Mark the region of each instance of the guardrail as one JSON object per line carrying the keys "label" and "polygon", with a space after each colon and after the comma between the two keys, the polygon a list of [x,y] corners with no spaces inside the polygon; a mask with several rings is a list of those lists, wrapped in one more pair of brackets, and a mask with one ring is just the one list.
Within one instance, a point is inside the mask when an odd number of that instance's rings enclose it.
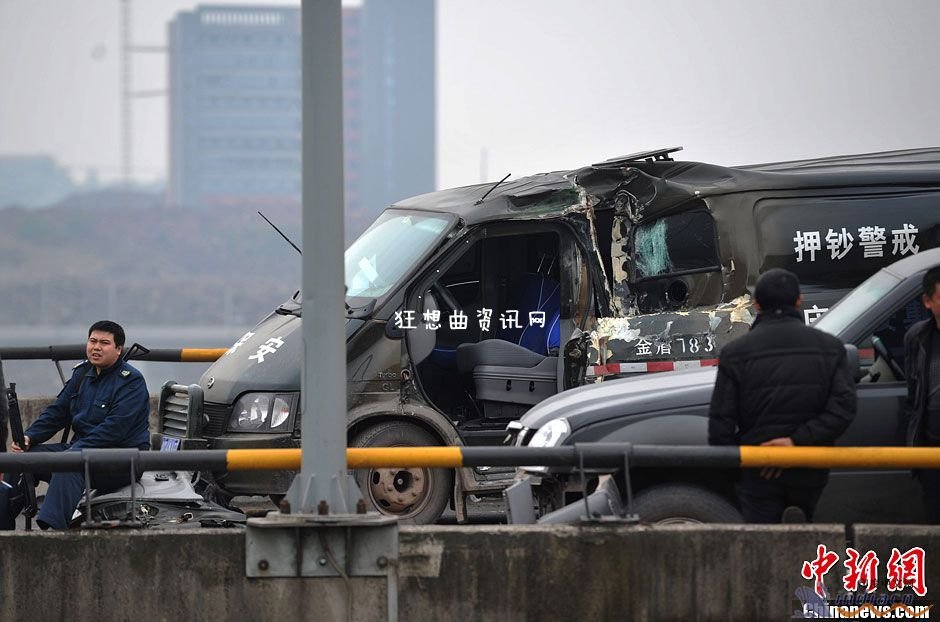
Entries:
{"label": "guardrail", "polygon": [[[69,345],[34,346],[18,347],[0,347],[0,360],[50,360],[54,362],[72,360],[82,360],[86,358],[86,344]],[[160,362],[213,362],[219,358],[226,352],[227,348],[158,348],[141,351],[132,355],[131,359]]]}
{"label": "guardrail", "polygon": [[[0,347],[0,361],[7,360],[51,360],[55,365],[63,385],[67,380],[60,364],[61,361],[82,360],[86,358],[86,344],[70,344],[64,345],[6,347]],[[149,349],[135,343],[127,348],[125,358],[132,360],[138,360],[160,362],[214,362],[226,352],[228,348],[161,348]]]}
{"label": "guardrail", "polygon": [[[513,447],[435,447],[347,448],[347,465],[349,469],[392,467],[456,468],[482,466],[522,466],[529,465],[619,469],[628,464],[632,467],[749,468],[771,467],[858,468],[940,468],[940,447],[759,447],[755,446],[727,447],[654,445],[634,445],[623,443],[592,443],[551,448]],[[125,471],[133,465],[136,472],[155,470],[199,470],[222,471],[260,470],[298,470],[301,465],[301,449],[142,451],[135,449],[86,449],[79,452],[0,454],[0,471],[35,472],[81,471],[104,472]]]}

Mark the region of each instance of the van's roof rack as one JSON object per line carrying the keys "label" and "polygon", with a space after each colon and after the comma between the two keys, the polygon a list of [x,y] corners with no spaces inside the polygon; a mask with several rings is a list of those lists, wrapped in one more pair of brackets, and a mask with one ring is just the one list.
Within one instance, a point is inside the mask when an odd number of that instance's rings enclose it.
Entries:
{"label": "van's roof rack", "polygon": [[682,146],[676,147],[664,148],[656,150],[644,151],[614,158],[598,163],[592,164],[592,167],[599,168],[608,168],[620,166],[626,164],[644,161],[650,163],[657,161],[675,161],[670,155],[682,150]]}

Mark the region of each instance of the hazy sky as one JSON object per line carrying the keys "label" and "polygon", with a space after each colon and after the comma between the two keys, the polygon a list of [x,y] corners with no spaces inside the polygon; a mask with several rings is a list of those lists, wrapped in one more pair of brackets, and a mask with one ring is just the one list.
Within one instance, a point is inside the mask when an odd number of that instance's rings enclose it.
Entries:
{"label": "hazy sky", "polygon": [[[737,0],[635,2],[620,0],[438,0],[438,187],[479,182],[483,148],[488,154],[488,179],[573,167],[640,150],[683,144],[686,158],[732,164],[885,149],[940,145],[938,78],[940,3],[926,1],[767,1]],[[118,24],[119,0],[0,0],[0,153],[51,152],[80,177],[93,166],[105,180],[119,175]],[[166,102],[159,97],[135,102],[135,170],[142,181],[166,176]],[[179,0],[135,0],[134,38],[137,44],[165,44],[167,23],[177,11],[199,3]],[[135,55],[135,89],[163,89],[167,73],[164,55]]]}

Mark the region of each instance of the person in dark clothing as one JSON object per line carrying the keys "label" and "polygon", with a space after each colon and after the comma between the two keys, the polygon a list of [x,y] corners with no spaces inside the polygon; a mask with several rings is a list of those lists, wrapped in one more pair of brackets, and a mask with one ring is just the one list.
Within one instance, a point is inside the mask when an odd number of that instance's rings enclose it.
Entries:
{"label": "person in dark clothing", "polygon": [[[933,317],[914,324],[906,333],[904,339],[904,365],[908,391],[906,405],[909,424],[908,433],[908,444],[913,445],[940,446],[940,265],[927,271],[923,280],[922,302]],[[932,524],[940,524],[940,470],[924,469],[916,472],[920,482],[928,521]]]}
{"label": "person in dark clothing", "polygon": [[[143,377],[139,371],[121,359],[125,338],[124,330],[115,322],[101,321],[90,326],[86,348],[87,360],[75,366],[72,376],[54,402],[50,404],[24,433],[24,448],[13,443],[12,452],[19,453],[25,451],[40,452],[79,451],[86,448],[128,448],[149,449],[149,394]],[[41,528],[67,529],[85,487],[84,474],[71,472],[37,474],[37,479],[49,482],[49,487],[37,518],[37,523]],[[101,490],[118,488],[130,483],[130,472],[94,475],[90,486]],[[23,507],[11,503],[7,508],[0,508],[0,525],[10,524]],[[74,434],[70,442],[42,444],[70,424]],[[4,480],[11,485],[23,485],[19,474],[7,473]]]}
{"label": "person in dark clothing", "polygon": [[[727,344],[720,353],[717,377],[709,414],[709,443],[713,445],[758,445],[765,446],[832,445],[854,419],[856,408],[856,393],[844,346],[837,338],[805,325],[799,309],[802,301],[797,276],[783,269],[772,269],[762,275],[755,286],[754,301],[758,314],[749,333]],[[742,469],[737,489],[742,512],[747,522],[779,523],[786,508],[796,505],[810,521],[828,478],[828,469],[764,469],[758,471]]]}
{"label": "person in dark clothing", "polygon": [[[4,390],[6,386],[3,373],[2,359],[0,359],[0,452],[7,452],[7,446],[8,412],[8,404]],[[1,479],[3,474],[0,474]]]}

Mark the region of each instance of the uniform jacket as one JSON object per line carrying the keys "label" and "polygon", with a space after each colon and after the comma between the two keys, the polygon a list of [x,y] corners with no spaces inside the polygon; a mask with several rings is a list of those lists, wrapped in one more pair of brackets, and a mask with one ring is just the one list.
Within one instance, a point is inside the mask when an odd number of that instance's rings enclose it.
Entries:
{"label": "uniform jacket", "polygon": [[791,308],[761,313],[748,333],[726,345],[720,354],[717,378],[711,404],[709,423],[709,443],[715,445],[757,445],[772,438],[789,437],[797,445],[832,445],[853,420],[856,410],[856,393],[844,346],[837,338],[805,325],[798,310]]}
{"label": "uniform jacket", "polygon": [[30,444],[35,445],[46,441],[70,423],[74,434],[70,449],[97,448],[130,448],[149,449],[149,395],[144,379],[139,371],[120,358],[113,366],[97,374],[95,367],[86,361],[76,366],[70,379],[54,401],[24,433],[30,437]]}
{"label": "uniform jacket", "polygon": [[906,333],[904,339],[905,356],[904,360],[905,376],[907,383],[907,398],[905,406],[909,424],[907,438],[909,445],[919,445],[925,443],[924,416],[926,409],[926,405],[928,385],[928,364],[931,359],[931,341],[932,331],[935,321],[932,317],[913,325]]}

